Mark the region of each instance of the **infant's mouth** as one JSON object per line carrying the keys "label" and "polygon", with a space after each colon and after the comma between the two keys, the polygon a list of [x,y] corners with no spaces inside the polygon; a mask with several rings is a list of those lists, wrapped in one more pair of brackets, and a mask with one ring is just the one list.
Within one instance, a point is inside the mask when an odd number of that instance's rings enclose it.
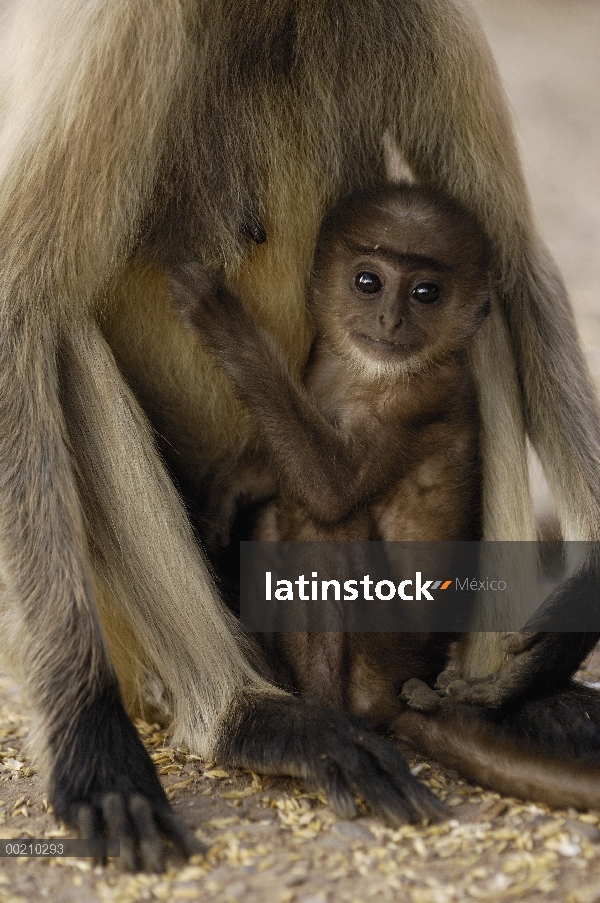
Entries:
{"label": "infant's mouth", "polygon": [[388,339],[377,339],[373,336],[363,333],[361,336],[362,339],[366,339],[370,342],[375,342],[376,345],[385,345],[389,348],[398,348],[400,342],[392,342]]}
{"label": "infant's mouth", "polygon": [[362,334],[357,334],[357,338],[362,341],[365,341],[372,344],[386,348],[395,349],[403,347],[401,343],[381,338],[377,338],[369,335],[360,333]]}

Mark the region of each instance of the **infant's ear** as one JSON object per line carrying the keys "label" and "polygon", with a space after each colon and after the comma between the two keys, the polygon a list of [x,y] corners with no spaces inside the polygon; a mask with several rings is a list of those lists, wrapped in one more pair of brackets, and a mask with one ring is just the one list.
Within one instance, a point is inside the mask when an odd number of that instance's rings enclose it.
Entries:
{"label": "infant's ear", "polygon": [[387,181],[393,184],[405,183],[416,184],[417,180],[416,176],[403,155],[398,145],[392,138],[387,130],[382,137],[383,152],[385,173]]}
{"label": "infant's ear", "polygon": [[171,272],[169,283],[169,289],[170,295],[182,320],[189,325],[193,325],[195,316],[202,304],[215,298],[218,288],[218,281],[214,274],[210,273],[199,261],[191,261],[174,268]]}

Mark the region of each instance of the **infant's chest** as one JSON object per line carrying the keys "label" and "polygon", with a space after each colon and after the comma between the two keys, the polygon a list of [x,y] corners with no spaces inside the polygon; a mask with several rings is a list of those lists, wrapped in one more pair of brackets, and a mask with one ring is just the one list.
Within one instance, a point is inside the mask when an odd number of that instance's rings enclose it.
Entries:
{"label": "infant's chest", "polygon": [[319,408],[327,420],[341,431],[354,436],[369,444],[369,438],[376,445],[375,439],[381,436],[381,430],[389,430],[392,439],[402,431],[402,422],[401,405],[397,399],[391,399],[386,395],[352,389],[345,385],[332,384],[314,387],[312,393]]}

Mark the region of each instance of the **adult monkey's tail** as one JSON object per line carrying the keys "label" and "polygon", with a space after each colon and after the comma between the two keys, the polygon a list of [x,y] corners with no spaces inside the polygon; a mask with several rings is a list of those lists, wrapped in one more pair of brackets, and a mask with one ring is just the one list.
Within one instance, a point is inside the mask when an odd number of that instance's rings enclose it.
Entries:
{"label": "adult monkey's tail", "polygon": [[[391,86],[388,131],[418,179],[448,192],[473,211],[496,246],[495,268],[498,315],[503,319],[507,340],[502,360],[494,359],[493,369],[510,368],[516,377],[516,399],[521,407],[517,420],[513,403],[509,420],[498,420],[499,408],[489,403],[491,356],[473,354],[474,373],[481,392],[484,448],[484,539],[511,541],[532,539],[525,521],[518,531],[521,507],[513,476],[509,483],[494,476],[505,471],[507,462],[516,462],[518,474],[524,475],[524,442],[515,436],[514,426],[527,431],[557,502],[563,534],[566,540],[597,541],[600,537],[600,411],[578,338],[573,315],[559,272],[536,232],[504,92],[485,38],[471,10],[460,0],[416,1],[402,6],[404,26],[411,34],[402,65]],[[509,672],[502,664],[495,680],[486,684],[464,684],[461,700],[492,707],[539,687],[543,689],[559,677],[566,680],[600,636],[596,633],[577,633],[597,628],[598,616],[586,623],[579,613],[561,624],[564,633],[542,633],[543,627],[533,622],[528,629],[539,631],[535,637],[481,635],[463,653],[463,668],[480,677],[486,656],[493,671],[504,653],[512,654]],[[600,586],[600,571],[590,546],[590,555],[569,583],[558,588],[551,601],[559,611],[568,611],[570,596],[588,585],[592,573]],[[527,479],[519,477],[523,496],[528,492]],[[483,345],[485,334],[482,329],[477,341]]]}
{"label": "adult monkey's tail", "polygon": [[600,809],[600,692],[574,682],[563,689],[515,704],[508,710],[497,711],[445,700],[441,703],[435,692],[420,681],[413,680],[404,686],[403,695],[423,709],[432,708],[429,712],[406,708],[397,718],[393,727],[395,735],[422,753],[455,770],[469,780],[505,795],[543,802],[558,808]]}

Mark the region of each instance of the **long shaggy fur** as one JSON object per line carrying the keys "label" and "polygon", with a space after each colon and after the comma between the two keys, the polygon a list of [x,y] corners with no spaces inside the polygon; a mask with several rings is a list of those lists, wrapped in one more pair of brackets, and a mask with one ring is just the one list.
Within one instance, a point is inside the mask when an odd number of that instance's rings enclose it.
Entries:
{"label": "long shaggy fur", "polygon": [[[74,714],[119,699],[113,662],[132,705],[148,674],[164,683],[179,740],[210,755],[237,700],[275,694],[249,664],[244,644],[222,607],[141,410],[150,417],[169,468],[186,491],[198,494],[215,463],[239,456],[252,438],[252,424],[223,376],[218,376],[195,335],[178,321],[167,299],[166,269],[191,257],[224,274],[283,349],[293,369],[301,372],[312,339],[303,301],[316,237],[323,214],[348,192],[382,181],[390,146],[398,148],[419,180],[443,189],[473,211],[496,245],[497,330],[481,330],[473,365],[480,387],[484,435],[485,529],[491,539],[530,538],[524,433],[525,424],[560,506],[563,527],[568,538],[597,539],[600,526],[600,420],[562,284],[536,236],[498,74],[473,16],[461,0],[200,0],[57,0],[5,0],[0,31],[0,544],[4,588],[1,599],[7,657],[24,680],[39,720],[39,749],[47,748],[50,771],[76,740]],[[481,674],[498,662],[493,640],[464,658]],[[242,226],[249,214],[259,218],[268,233],[264,245],[253,246]],[[124,650],[123,636],[136,640]]]}

